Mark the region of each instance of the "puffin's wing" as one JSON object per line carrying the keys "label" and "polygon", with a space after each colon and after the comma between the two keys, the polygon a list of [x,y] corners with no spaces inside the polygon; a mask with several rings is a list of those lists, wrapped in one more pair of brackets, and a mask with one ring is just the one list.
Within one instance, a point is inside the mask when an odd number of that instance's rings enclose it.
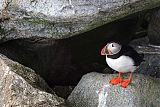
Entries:
{"label": "puffin's wing", "polygon": [[128,56],[133,59],[134,63],[135,66],[139,66],[142,61],[144,61],[143,58],[144,58],[144,54],[140,54],[136,52],[138,51],[134,50],[135,49],[129,46],[123,46],[122,50],[122,54],[126,56]]}

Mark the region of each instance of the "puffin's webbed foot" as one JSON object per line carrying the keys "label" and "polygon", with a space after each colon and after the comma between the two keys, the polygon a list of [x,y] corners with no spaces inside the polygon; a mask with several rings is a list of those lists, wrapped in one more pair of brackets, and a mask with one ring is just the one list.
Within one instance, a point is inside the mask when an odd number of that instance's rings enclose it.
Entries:
{"label": "puffin's webbed foot", "polygon": [[120,77],[116,77],[118,78],[114,78],[109,82],[114,85],[115,85],[121,82],[122,80],[122,78]]}
{"label": "puffin's webbed foot", "polygon": [[126,88],[131,82],[129,79],[126,79],[122,81],[121,84],[122,87]]}
{"label": "puffin's webbed foot", "polygon": [[115,78],[111,78],[113,79],[109,82],[114,85],[115,85],[122,82],[122,80],[121,73],[119,71],[119,76]]}
{"label": "puffin's webbed foot", "polygon": [[121,86],[125,88],[131,83],[132,77],[132,73],[131,71],[129,78],[124,80],[121,82]]}

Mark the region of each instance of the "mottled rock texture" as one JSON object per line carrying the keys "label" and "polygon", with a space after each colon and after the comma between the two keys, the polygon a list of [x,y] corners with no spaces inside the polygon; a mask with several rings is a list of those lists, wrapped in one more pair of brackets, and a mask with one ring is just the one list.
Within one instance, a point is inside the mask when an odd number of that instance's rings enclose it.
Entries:
{"label": "mottled rock texture", "polygon": [[[83,76],[83,77],[79,83],[75,88],[71,94],[68,99],[68,103],[70,107],[149,107],[158,107],[160,104],[160,97],[159,99],[160,93],[160,89],[159,91],[160,85],[159,86],[160,80],[156,79],[146,76],[142,75],[134,74],[132,83],[126,88],[124,88],[119,85],[109,85],[109,81],[114,77],[118,75],[114,74],[106,74],[94,73],[90,73]],[[127,76],[126,74],[124,77]]]}
{"label": "mottled rock texture", "polygon": [[160,46],[158,46],[150,45],[149,40],[149,38],[147,37],[145,37],[140,39],[134,40],[129,44],[133,47],[139,52],[137,53],[143,53],[144,55],[144,61],[136,71],[137,73],[141,73],[147,75],[149,75],[153,77],[160,78],[160,59],[159,61],[160,57]]}
{"label": "mottled rock texture", "polygon": [[152,14],[151,18],[149,22],[148,32],[149,42],[154,45],[160,45],[160,9],[156,9],[158,10],[155,10]]}
{"label": "mottled rock texture", "polygon": [[160,5],[160,0],[40,0],[1,0],[0,3],[0,30],[1,34],[0,38],[1,42],[8,40],[20,38],[41,37],[49,38],[53,38],[60,39],[69,37],[92,29],[110,22],[140,11],[157,7]]}
{"label": "mottled rock texture", "polygon": [[[0,55],[0,96],[1,94],[0,102],[0,106],[3,107],[26,107],[56,107],[63,102],[63,99],[58,97],[54,93],[48,86],[42,78],[37,75],[36,75],[34,71],[16,62],[10,60],[4,56],[2,55]],[[47,91],[52,93],[52,94],[45,92]]]}

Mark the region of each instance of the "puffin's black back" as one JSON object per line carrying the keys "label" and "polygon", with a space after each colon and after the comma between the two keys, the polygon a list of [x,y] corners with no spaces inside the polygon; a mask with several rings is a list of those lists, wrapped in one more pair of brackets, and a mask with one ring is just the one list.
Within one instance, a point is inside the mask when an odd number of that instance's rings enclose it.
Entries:
{"label": "puffin's black back", "polygon": [[122,45],[122,47],[120,51],[121,52],[116,53],[118,54],[111,55],[107,55],[108,58],[116,59],[123,55],[126,56],[127,56],[133,59],[134,60],[134,64],[135,66],[139,66],[142,61],[144,61],[143,58],[144,58],[144,54],[138,54],[132,47],[124,45],[123,47]]}

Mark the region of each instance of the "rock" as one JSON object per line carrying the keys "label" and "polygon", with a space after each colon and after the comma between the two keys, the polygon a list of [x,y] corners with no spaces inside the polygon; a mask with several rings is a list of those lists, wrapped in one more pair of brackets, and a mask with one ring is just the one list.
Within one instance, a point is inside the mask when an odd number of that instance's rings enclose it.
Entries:
{"label": "rock", "polygon": [[53,89],[57,96],[58,95],[60,97],[61,97],[65,99],[67,99],[70,94],[73,90],[75,86],[55,86]]}
{"label": "rock", "polygon": [[136,72],[141,73],[147,75],[149,75],[153,77],[160,78],[160,59],[159,61],[160,55],[160,46],[158,46],[150,45],[148,37],[145,37],[140,39],[134,40],[129,44],[136,49],[138,53],[143,53],[144,55],[144,62],[142,62],[140,66],[136,71]]}
{"label": "rock", "polygon": [[86,74],[81,80],[75,88],[69,97],[67,103],[68,103],[70,107],[117,107],[144,107],[148,106],[153,107],[158,107],[160,104],[160,97],[159,99],[160,94],[159,90],[160,86],[160,80],[152,78],[152,77],[141,75],[143,74],[134,74],[132,83],[126,88],[123,88],[119,85],[109,85],[109,82],[111,78],[117,76],[116,74],[106,74],[94,73],[95,72],[87,74]]}
{"label": "rock", "polygon": [[[54,94],[54,93],[48,86],[45,82],[40,76],[36,75],[34,71],[18,63],[13,61],[2,55],[0,55],[0,91],[1,89],[0,94],[1,95],[0,102],[0,106],[3,107],[20,106],[31,107],[29,106],[36,107],[56,107],[60,104],[63,103],[63,99]],[[47,93],[50,92],[52,93]]]}
{"label": "rock", "polygon": [[160,45],[160,34],[159,36],[160,32],[160,9],[158,9],[152,13],[151,19],[149,23],[148,32],[149,42],[154,45]]}
{"label": "rock", "polygon": [[30,0],[32,1],[24,0],[1,0],[0,3],[0,30],[1,34],[0,39],[1,42],[13,39],[24,38],[38,37],[53,38],[60,39],[69,37],[85,32],[102,25],[129,15],[143,10],[148,9],[154,8],[160,6],[160,0],[104,0],[101,1],[97,0],[53,0],[40,0],[42,1],[36,0]]}

